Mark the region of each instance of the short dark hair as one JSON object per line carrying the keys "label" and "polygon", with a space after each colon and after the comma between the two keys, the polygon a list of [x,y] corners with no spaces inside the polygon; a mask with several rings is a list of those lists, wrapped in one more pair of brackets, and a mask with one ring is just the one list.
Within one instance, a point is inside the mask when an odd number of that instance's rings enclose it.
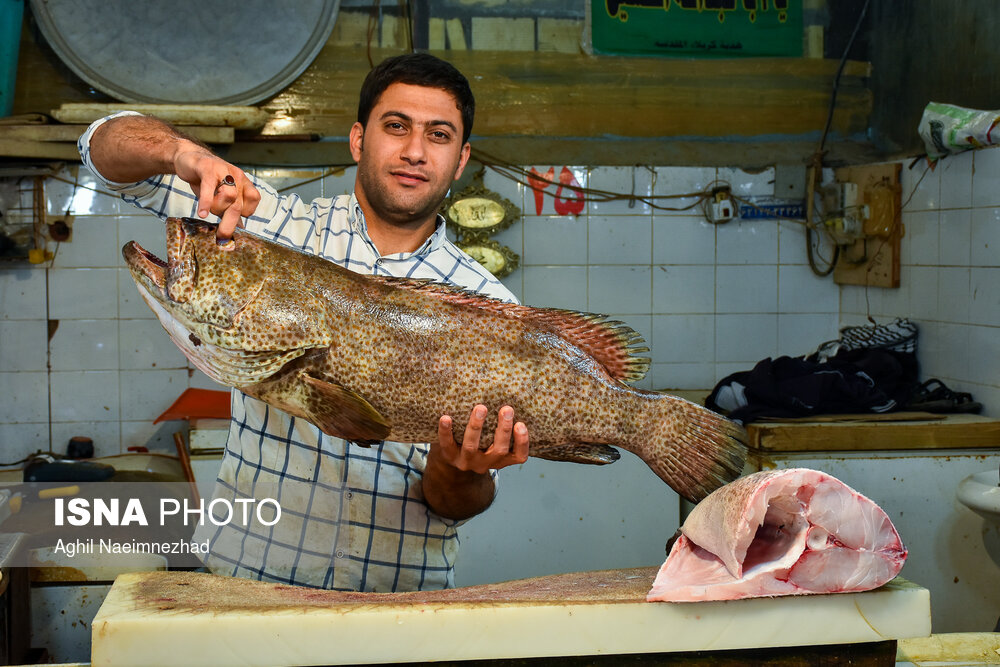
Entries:
{"label": "short dark hair", "polygon": [[380,63],[368,73],[361,88],[357,121],[365,127],[373,109],[382,93],[393,83],[401,83],[441,89],[449,93],[455,98],[462,117],[463,144],[468,141],[473,125],[475,109],[475,100],[466,77],[451,64],[441,59],[426,53],[410,53],[388,58]]}

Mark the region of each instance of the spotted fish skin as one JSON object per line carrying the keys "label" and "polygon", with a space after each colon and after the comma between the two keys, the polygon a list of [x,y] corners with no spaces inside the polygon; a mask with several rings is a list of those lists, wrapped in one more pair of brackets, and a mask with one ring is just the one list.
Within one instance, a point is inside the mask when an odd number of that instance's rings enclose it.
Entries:
{"label": "spotted fish skin", "polygon": [[122,251],[139,291],[176,344],[194,364],[212,378],[313,423],[323,431],[364,445],[375,441],[428,442],[436,440],[439,416],[452,415],[455,433],[462,434],[473,406],[480,403],[490,408],[481,446],[490,445],[498,408],[508,404],[529,430],[531,457],[604,465],[618,459],[617,446],[636,454],[681,495],[696,501],[741,474],[745,457],[745,434],[739,426],[700,406],[671,395],[635,389],[625,382],[641,378],[650,361],[638,356],[640,337],[627,327],[592,314],[507,304],[443,284],[358,274],[327,261],[238,230],[229,244],[217,244],[214,225],[189,218],[168,218],[166,263],[131,242]]}

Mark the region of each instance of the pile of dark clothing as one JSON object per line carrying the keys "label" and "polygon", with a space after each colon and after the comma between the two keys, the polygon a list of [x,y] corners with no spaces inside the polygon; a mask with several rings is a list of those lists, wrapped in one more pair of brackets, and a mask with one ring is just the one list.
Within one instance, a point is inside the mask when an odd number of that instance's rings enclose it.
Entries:
{"label": "pile of dark clothing", "polygon": [[938,412],[978,412],[982,405],[971,400],[971,396],[951,391],[937,379],[920,384],[916,348],[918,327],[909,319],[898,319],[886,325],[856,326],[842,328],[839,339],[822,344],[814,353],[803,357],[781,357],[763,359],[751,370],[731,374],[718,383],[706,401],[708,407],[744,424],[763,418],[792,418],[823,414],[880,413],[898,410],[922,410]]}

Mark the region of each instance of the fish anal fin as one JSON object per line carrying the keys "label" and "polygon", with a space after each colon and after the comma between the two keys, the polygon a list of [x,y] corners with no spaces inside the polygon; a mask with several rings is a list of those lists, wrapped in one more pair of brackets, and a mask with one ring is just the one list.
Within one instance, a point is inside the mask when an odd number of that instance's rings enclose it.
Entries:
{"label": "fish anal fin", "polygon": [[542,308],[513,304],[446,284],[425,280],[377,276],[371,277],[373,281],[397,288],[415,290],[457,305],[474,307],[513,319],[531,323],[543,330],[560,336],[596,359],[612,378],[622,381],[634,382],[642,379],[648,370],[651,359],[639,355],[648,351],[640,334],[620,321],[610,320],[604,315],[564,309]]}
{"label": "fish anal fin", "polygon": [[340,385],[325,381],[303,372],[298,375],[306,389],[302,407],[307,414],[307,418],[325,433],[352,441],[362,445],[368,445],[385,439],[390,431],[390,426],[382,415],[366,400],[356,393]]}
{"label": "fish anal fin", "polygon": [[570,462],[597,465],[603,465],[615,462],[621,457],[617,449],[606,444],[594,443],[565,443],[557,445],[538,447],[531,445],[531,455],[535,457],[549,460]]}

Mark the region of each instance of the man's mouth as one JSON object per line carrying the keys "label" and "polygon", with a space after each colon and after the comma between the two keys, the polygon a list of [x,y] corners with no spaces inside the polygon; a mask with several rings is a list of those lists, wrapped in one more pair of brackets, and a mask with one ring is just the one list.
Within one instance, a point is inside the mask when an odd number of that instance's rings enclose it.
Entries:
{"label": "man's mouth", "polygon": [[404,185],[417,185],[429,180],[426,175],[419,172],[414,172],[401,170],[398,170],[390,172],[398,182]]}

